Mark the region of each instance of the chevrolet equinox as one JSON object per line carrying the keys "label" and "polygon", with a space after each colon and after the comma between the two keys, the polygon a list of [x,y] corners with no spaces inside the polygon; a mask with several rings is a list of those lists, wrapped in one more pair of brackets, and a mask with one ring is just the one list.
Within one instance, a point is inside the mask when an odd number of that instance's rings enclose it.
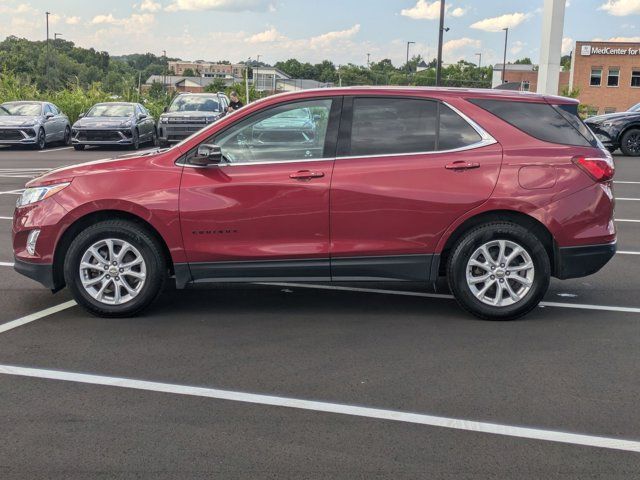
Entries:
{"label": "chevrolet equinox", "polygon": [[482,319],[508,320],[527,314],[542,300],[552,276],[562,279],[586,276],[600,270],[616,252],[612,182],[614,167],[611,155],[579,118],[575,99],[491,90],[412,88],[339,88],[281,94],[260,100],[200,130],[170,149],[59,168],[29,182],[17,203],[13,224],[14,269],[56,291],[68,286],[77,302],[93,314],[107,317],[132,316],[147,307],[159,296],[170,277],[179,289],[206,282],[309,281],[414,281],[430,285],[443,275],[461,307]]}

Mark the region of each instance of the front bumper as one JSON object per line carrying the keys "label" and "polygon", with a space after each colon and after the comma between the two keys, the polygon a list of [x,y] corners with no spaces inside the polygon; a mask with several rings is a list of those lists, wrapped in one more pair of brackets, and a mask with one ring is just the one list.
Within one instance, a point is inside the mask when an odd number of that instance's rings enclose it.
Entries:
{"label": "front bumper", "polygon": [[0,144],[6,145],[37,144],[37,132],[34,128],[28,127],[9,128],[5,127],[0,127]]}
{"label": "front bumper", "polygon": [[566,279],[584,277],[595,273],[601,269],[615,254],[618,245],[615,241],[611,243],[594,245],[571,247],[560,247],[556,248],[555,257],[555,276],[560,279]]}
{"label": "front bumper", "polygon": [[22,260],[18,258],[14,258],[14,267],[15,271],[40,283],[47,288],[53,291],[59,290],[60,286],[56,285],[53,276],[53,268],[51,264],[44,264],[28,262]]}
{"label": "front bumper", "polygon": [[194,124],[184,123],[179,123],[160,123],[158,129],[158,137],[160,141],[169,142],[177,142],[181,141],[209,125],[208,123],[198,123]]}
{"label": "front bumper", "polygon": [[620,131],[618,128],[612,127],[605,128],[598,124],[591,124],[587,123],[587,125],[606,148],[612,150],[619,148],[619,135]]}
{"label": "front bumper", "polygon": [[73,129],[72,134],[71,141],[73,145],[129,145],[133,144],[133,130],[126,128],[118,128],[116,129]]}

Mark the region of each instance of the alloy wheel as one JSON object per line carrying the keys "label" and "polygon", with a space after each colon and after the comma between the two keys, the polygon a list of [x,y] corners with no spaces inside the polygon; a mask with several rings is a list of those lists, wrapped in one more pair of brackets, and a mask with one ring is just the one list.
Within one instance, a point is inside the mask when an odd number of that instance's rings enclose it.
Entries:
{"label": "alloy wheel", "polygon": [[87,293],[93,298],[99,302],[111,305],[120,305],[126,303],[136,297],[145,285],[146,277],[146,264],[139,250],[125,240],[109,238],[97,241],[86,250],[80,262],[79,273],[82,285]]}
{"label": "alloy wheel", "polygon": [[626,140],[626,146],[629,151],[635,154],[636,154],[640,153],[640,133],[634,133],[630,135],[629,135],[627,139]]}
{"label": "alloy wheel", "polygon": [[501,307],[509,306],[521,301],[531,289],[535,275],[535,268],[531,257],[524,247],[510,240],[492,240],[482,245],[473,252],[467,264],[466,271],[466,278],[468,287],[476,298],[487,305]]}

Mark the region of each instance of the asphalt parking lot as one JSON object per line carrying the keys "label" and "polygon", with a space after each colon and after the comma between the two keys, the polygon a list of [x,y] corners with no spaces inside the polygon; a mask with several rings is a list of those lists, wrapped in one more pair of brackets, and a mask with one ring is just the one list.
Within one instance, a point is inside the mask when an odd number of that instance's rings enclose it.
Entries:
{"label": "asphalt parking lot", "polygon": [[0,149],[0,466],[0,478],[528,478],[631,479],[640,474],[640,159],[616,157],[616,210],[619,254],[596,276],[562,282],[554,280],[543,305],[522,320],[507,323],[478,321],[461,311],[451,299],[443,283],[434,291],[417,284],[300,285],[292,284],[230,285],[177,292],[168,287],[159,303],[142,316],[130,319],[101,319],[90,316],[72,303],[67,290],[54,294],[12,271],[11,218],[17,194],[29,177],[58,166],[129,153],[92,148],[80,153],[68,148],[53,147],[42,152],[22,149]]}

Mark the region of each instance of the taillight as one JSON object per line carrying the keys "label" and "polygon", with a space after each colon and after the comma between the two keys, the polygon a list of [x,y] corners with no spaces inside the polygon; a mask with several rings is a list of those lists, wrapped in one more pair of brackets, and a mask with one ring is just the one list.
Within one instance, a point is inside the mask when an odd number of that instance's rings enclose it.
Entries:
{"label": "taillight", "polygon": [[613,159],[609,153],[606,157],[589,157],[577,156],[572,159],[573,163],[577,165],[581,169],[597,182],[605,182],[610,180],[613,178],[615,170]]}

